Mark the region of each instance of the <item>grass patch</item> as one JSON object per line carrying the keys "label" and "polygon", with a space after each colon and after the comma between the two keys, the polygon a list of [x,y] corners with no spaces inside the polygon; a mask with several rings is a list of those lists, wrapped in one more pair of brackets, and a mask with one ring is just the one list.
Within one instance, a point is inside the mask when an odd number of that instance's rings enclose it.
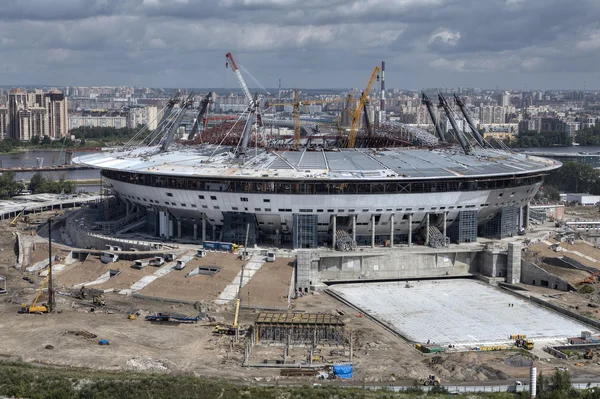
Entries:
{"label": "grass patch", "polygon": [[[376,399],[391,398],[446,398],[448,395],[441,386],[435,394],[418,391],[400,393],[387,390],[377,391],[353,388],[311,386],[313,381],[298,381],[298,385],[306,382],[306,386],[288,387],[260,387],[239,385],[214,379],[209,380],[188,375],[174,375],[100,371],[93,370],[45,366],[37,367],[21,363],[0,362],[0,396],[23,397],[34,399],[50,398],[55,399],[118,399],[122,398],[159,399],[174,399],[178,398],[195,399],[238,399],[326,399],[330,398],[345,399],[371,398]],[[477,397],[502,398],[516,397],[509,394],[482,394]]]}

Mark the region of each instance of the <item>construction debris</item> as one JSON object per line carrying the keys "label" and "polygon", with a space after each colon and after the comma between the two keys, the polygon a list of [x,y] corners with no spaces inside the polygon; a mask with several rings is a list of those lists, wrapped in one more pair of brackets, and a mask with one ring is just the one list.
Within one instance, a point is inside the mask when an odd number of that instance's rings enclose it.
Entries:
{"label": "construction debris", "polygon": [[96,335],[85,330],[82,330],[78,331],[68,331],[64,334],[79,336],[88,339],[92,339],[97,338],[97,335]]}

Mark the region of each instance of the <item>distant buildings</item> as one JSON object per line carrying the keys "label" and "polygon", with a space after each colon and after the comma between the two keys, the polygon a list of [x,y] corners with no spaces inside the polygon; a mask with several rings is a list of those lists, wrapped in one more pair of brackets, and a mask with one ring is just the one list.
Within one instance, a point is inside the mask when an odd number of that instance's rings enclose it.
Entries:
{"label": "distant buildings", "polygon": [[158,122],[158,111],[156,106],[132,106],[123,108],[119,110],[85,110],[71,113],[69,117],[69,122],[70,128],[87,127],[107,127],[119,129],[122,128],[128,128],[135,129],[139,127],[148,125],[148,129],[152,130],[156,129]]}
{"label": "distant buildings", "polygon": [[36,136],[41,138],[46,136],[53,140],[59,139],[68,135],[67,99],[61,91],[54,89],[44,92],[40,89],[30,93],[18,87],[9,91],[7,98],[7,107],[0,107],[0,139],[9,138],[21,141],[27,141]]}

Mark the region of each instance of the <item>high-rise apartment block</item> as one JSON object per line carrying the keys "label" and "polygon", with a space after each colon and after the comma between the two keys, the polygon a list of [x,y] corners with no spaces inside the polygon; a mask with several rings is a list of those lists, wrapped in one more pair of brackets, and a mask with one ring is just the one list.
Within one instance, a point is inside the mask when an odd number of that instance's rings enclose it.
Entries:
{"label": "high-rise apartment block", "polygon": [[0,139],[9,138],[26,141],[36,136],[41,137],[47,136],[53,140],[59,139],[68,135],[67,100],[63,93],[55,89],[45,92],[38,89],[33,92],[28,92],[20,88],[16,88],[9,91],[7,98],[7,107],[0,107]]}

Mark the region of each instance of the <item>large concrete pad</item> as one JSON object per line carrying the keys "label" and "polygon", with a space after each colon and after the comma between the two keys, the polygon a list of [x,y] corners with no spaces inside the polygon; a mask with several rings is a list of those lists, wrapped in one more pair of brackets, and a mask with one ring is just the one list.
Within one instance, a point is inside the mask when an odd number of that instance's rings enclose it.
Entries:
{"label": "large concrete pad", "polygon": [[376,318],[411,341],[418,342],[426,342],[430,340],[439,344],[475,344],[508,342],[510,334],[526,334],[528,338],[543,340],[579,336],[582,330],[595,331],[585,324],[504,292],[499,289],[474,280],[441,280],[431,281],[411,282],[412,288],[405,288],[406,282],[346,284],[329,287],[332,291],[364,312]]}

